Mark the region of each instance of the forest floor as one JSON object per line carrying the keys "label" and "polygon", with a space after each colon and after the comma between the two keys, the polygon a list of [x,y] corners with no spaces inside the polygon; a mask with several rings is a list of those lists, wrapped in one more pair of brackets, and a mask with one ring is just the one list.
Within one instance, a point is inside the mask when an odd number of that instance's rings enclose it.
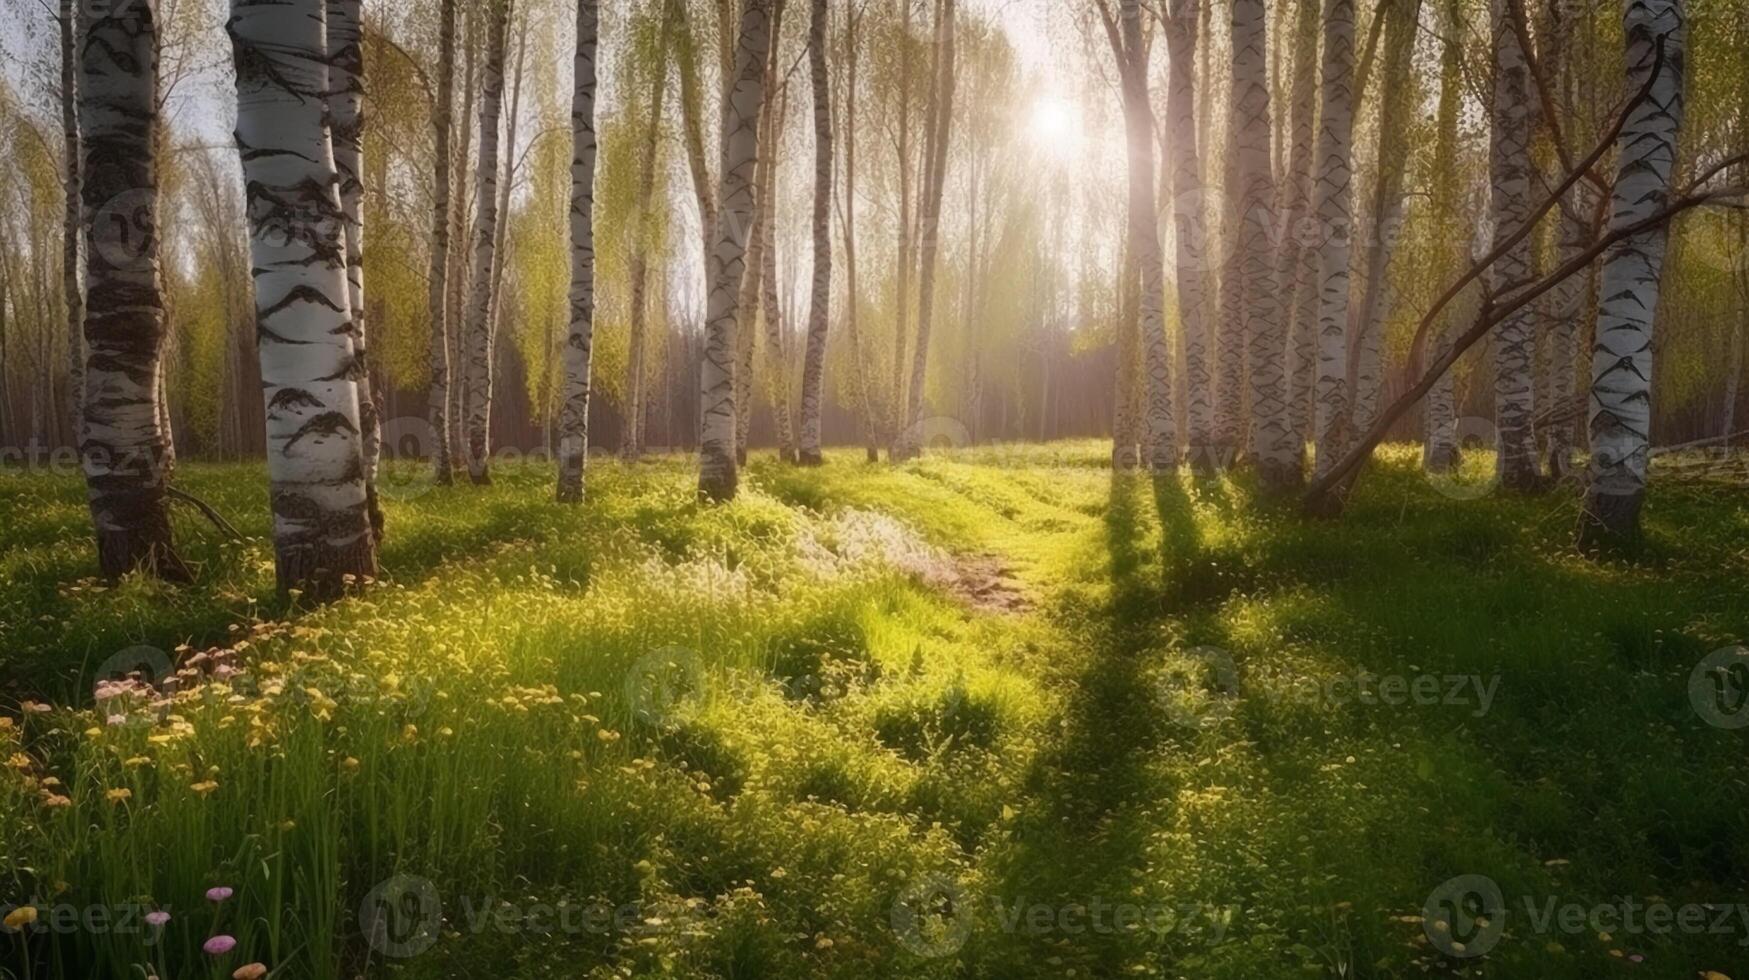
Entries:
{"label": "forest floor", "polygon": [[[1468,483],[1431,486],[1412,447],[1387,447],[1339,521],[1313,522],[1254,498],[1248,482],[1114,476],[1101,443],[936,454],[895,469],[844,451],[812,471],[757,458],[734,505],[696,505],[689,461],[593,464],[584,507],[555,505],[546,467],[502,469],[491,488],[432,489],[410,468],[390,471],[382,581],[319,609],[275,598],[261,468],[186,464],[176,478],[242,529],[239,543],[180,511],[176,530],[201,584],[98,583],[78,476],[0,475],[0,816],[0,906],[36,908],[37,922],[0,936],[0,977],[224,976],[254,960],[283,977],[1176,978],[1749,976],[1749,794],[1742,674],[1712,652],[1749,641],[1749,512],[1742,487],[1676,476],[1655,483],[1642,554],[1598,563],[1570,550],[1577,503],[1569,490],[1529,499],[1484,492],[1488,458],[1469,459]],[[202,953],[214,934],[236,938],[234,951]]]}

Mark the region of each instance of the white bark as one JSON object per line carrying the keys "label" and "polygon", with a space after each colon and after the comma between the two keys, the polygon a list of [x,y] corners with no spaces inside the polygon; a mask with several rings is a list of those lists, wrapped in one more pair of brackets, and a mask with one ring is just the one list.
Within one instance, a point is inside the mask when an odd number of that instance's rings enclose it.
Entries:
{"label": "white bark", "polygon": [[1282,233],[1277,255],[1276,270],[1278,295],[1286,308],[1283,315],[1288,336],[1288,406],[1289,424],[1296,451],[1302,455],[1310,434],[1316,369],[1315,322],[1317,315],[1317,295],[1312,283],[1316,270],[1316,253],[1303,243],[1304,227],[1312,218],[1311,205],[1315,113],[1317,106],[1321,0],[1299,0],[1295,27],[1289,127],[1291,136],[1286,179],[1278,186]]}
{"label": "white bark", "polygon": [[1233,58],[1231,84],[1237,156],[1235,162],[1238,233],[1237,254],[1227,267],[1238,274],[1243,295],[1250,389],[1250,453],[1257,466],[1260,485],[1267,493],[1285,493],[1302,482],[1299,440],[1291,430],[1287,404],[1288,388],[1285,368],[1286,336],[1282,328],[1281,305],[1275,281],[1271,236],[1275,198],[1270,160],[1271,120],[1266,41],[1267,22],[1263,0],[1233,0]]}
{"label": "white bark", "polygon": [[571,203],[569,220],[572,257],[570,292],[570,319],[563,359],[564,376],[559,425],[559,457],[557,499],[562,502],[582,501],[587,453],[592,360],[594,297],[594,252],[593,229],[594,183],[598,145],[595,118],[599,0],[578,0],[572,115],[573,150]]}
{"label": "white bark", "polygon": [[1352,91],[1354,68],[1354,0],[1330,0],[1324,24],[1318,166],[1313,202],[1319,225],[1318,258],[1318,319],[1315,429],[1317,437],[1316,472],[1320,477],[1344,453],[1350,436],[1346,431],[1350,257],[1352,233],[1351,196]]}
{"label": "white bark", "polygon": [[[1495,242],[1500,242],[1523,227],[1530,214],[1531,164],[1530,156],[1531,108],[1526,57],[1510,19],[1510,0],[1491,0],[1491,27],[1493,35],[1494,77],[1490,147]],[[1493,333],[1498,471],[1503,488],[1520,490],[1534,488],[1539,480],[1534,434],[1534,310],[1528,306],[1507,317]],[[1489,271],[1494,292],[1500,293],[1527,281],[1531,277],[1532,237],[1527,236],[1498,259]]]}
{"label": "white bark", "polygon": [[828,9],[827,0],[813,0],[809,42],[809,53],[814,105],[815,139],[815,195],[813,219],[814,255],[808,326],[803,373],[799,462],[813,466],[823,463],[821,421],[825,359],[831,290],[832,250],[830,231],[830,207],[833,184],[833,139],[830,86],[826,55]]}
{"label": "white bark", "polygon": [[1197,25],[1201,0],[1174,0],[1165,31],[1168,47],[1167,148],[1172,179],[1176,291],[1184,344],[1190,464],[1201,473],[1214,469],[1211,445],[1214,433],[1214,397],[1209,348],[1207,308],[1207,230],[1196,118],[1195,82]]}
{"label": "white bark", "polygon": [[344,224],[349,306],[352,319],[359,391],[362,449],[368,509],[374,533],[381,537],[384,522],[377,496],[376,480],[380,454],[380,415],[371,384],[363,282],[363,221],[364,173],[362,135],[364,120],[364,77],[361,0],[327,0],[328,87],[329,119]]}
{"label": "white bark", "polygon": [[457,0],[441,0],[437,102],[433,112],[434,179],[431,235],[432,246],[428,272],[427,314],[430,322],[428,418],[433,440],[431,459],[436,484],[452,485],[449,409],[452,360],[447,326],[450,315],[447,300],[449,285],[447,278],[451,248],[451,117],[454,95]]}
{"label": "white bark", "polygon": [[766,98],[764,69],[771,43],[771,0],[747,0],[741,19],[732,82],[724,107],[716,244],[708,270],[709,293],[704,360],[701,367],[700,388],[703,409],[699,493],[705,500],[724,501],[734,498],[739,480],[734,452],[736,441],[734,382],[739,295],[745,269],[745,238],[752,213],[753,179],[757,155],[761,109]]}
{"label": "white bark", "polygon": [[[1589,547],[1630,541],[1638,535],[1650,448],[1653,329],[1667,238],[1664,224],[1616,242],[1604,255],[1601,275],[1599,320],[1593,349],[1590,417],[1591,467],[1581,523],[1581,543]],[[1627,91],[1637,92],[1657,69],[1648,97],[1633,108],[1618,138],[1618,172],[1610,201],[1610,228],[1621,229],[1660,211],[1668,197],[1684,106],[1685,12],[1680,0],[1629,0],[1624,20],[1627,49]]]}
{"label": "white bark", "polygon": [[83,325],[86,353],[79,448],[96,535],[100,571],[111,579],[138,568],[166,578],[186,580],[189,572],[173,550],[165,490],[166,446],[159,418],[161,363],[166,327],[159,261],[158,212],[156,2],[141,2],[86,11],[77,123],[82,132],[82,200],[91,221],[91,245],[87,253],[88,300]]}
{"label": "white bark", "polygon": [[338,177],[322,94],[327,78],[327,44],[323,0],[233,0],[230,28],[237,68],[238,120],[236,133],[247,189],[263,390],[279,586],[327,598],[375,572],[375,542],[368,517],[359,400],[359,370],[349,305],[344,220],[337,191]]}
{"label": "white bark", "polygon": [[477,200],[469,302],[464,332],[467,374],[464,394],[468,469],[474,484],[489,484],[490,417],[493,394],[491,300],[498,219],[499,126],[503,103],[507,29],[512,0],[487,0],[488,34],[486,59],[480,103]]}

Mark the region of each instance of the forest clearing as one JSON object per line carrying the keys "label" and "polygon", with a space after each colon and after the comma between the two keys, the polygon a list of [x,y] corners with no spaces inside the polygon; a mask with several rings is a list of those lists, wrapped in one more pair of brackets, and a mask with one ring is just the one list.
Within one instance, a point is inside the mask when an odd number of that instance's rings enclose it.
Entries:
{"label": "forest clearing", "polygon": [[461,980],[559,977],[718,980],[1471,978],[1749,980],[1749,404],[1749,0],[6,0],[0,50],[0,980]]}
{"label": "forest clearing", "polygon": [[[1165,484],[1110,471],[1099,443],[955,453],[888,470],[840,453],[810,473],[759,460],[735,509],[698,506],[684,461],[595,468],[598,490],[581,512],[549,501],[545,466],[509,471],[483,497],[458,487],[387,502],[398,536],[383,552],[386,582],[328,608],[275,595],[266,521],[186,535],[203,584],[189,591],[138,579],[113,590],[88,577],[78,482],[6,477],[5,641],[55,708],[4,731],[41,754],[5,778],[4,848],[55,904],[147,895],[172,914],[160,935],[47,933],[35,950],[58,976],[119,975],[146,961],[187,976],[210,929],[236,935],[240,958],[276,964],[284,976],[1195,977],[1467,975],[1424,932],[1423,905],[1438,884],[1466,873],[1498,881],[1510,907],[1485,975],[1591,978],[1616,974],[1678,978],[1744,961],[1744,928],[1635,934],[1590,913],[1627,895],[1736,907],[1746,846],[1740,745],[1690,704],[1694,665],[1749,629],[1739,572],[1749,527],[1731,487],[1673,478],[1648,516],[1655,558],[1599,566],[1565,544],[1574,503],[1492,497],[1456,503],[1425,482],[1408,447],[1391,447],[1340,526],[1257,509],[1249,481]],[[181,685],[161,703],[124,688],[93,704],[88,681],[108,652],[176,658]],[[1030,608],[980,608],[955,588],[957,557],[995,556]],[[186,483],[220,507],[244,513],[261,475],[255,467],[191,466]],[[1523,901],[1585,908],[1580,929],[1535,920]],[[43,807],[27,784],[53,774],[67,805]],[[367,927],[386,886],[392,930]],[[214,885],[235,889],[220,907],[201,898]]]}

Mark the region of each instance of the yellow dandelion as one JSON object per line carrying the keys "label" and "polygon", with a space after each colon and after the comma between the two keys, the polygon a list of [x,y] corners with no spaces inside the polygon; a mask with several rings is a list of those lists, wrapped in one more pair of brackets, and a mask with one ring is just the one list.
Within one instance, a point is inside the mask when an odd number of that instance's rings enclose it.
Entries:
{"label": "yellow dandelion", "polygon": [[190,790],[203,797],[208,795],[216,790],[219,784],[213,780],[205,780],[190,785]]}
{"label": "yellow dandelion", "polygon": [[37,921],[39,911],[33,906],[25,905],[17,908],[6,915],[3,920],[6,927],[13,930],[20,930]]}
{"label": "yellow dandelion", "polygon": [[132,794],[131,789],[123,787],[106,790],[105,794],[106,800],[111,803],[117,803],[125,801],[131,798]]}
{"label": "yellow dandelion", "polygon": [[142,756],[134,756],[126,759],[123,763],[124,767],[131,768],[137,768],[143,766],[151,765],[153,761],[150,757]]}
{"label": "yellow dandelion", "polygon": [[44,806],[51,808],[63,808],[70,807],[72,803],[71,799],[67,796],[51,793],[46,793],[43,802]]}
{"label": "yellow dandelion", "polygon": [[355,772],[359,770],[361,766],[361,761],[354,757],[349,756],[342,760],[341,767],[348,772]]}

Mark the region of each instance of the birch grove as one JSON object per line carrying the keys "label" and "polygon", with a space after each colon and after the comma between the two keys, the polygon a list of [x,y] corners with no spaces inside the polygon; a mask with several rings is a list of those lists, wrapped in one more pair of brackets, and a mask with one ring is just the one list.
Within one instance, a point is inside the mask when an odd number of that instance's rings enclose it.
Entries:
{"label": "birch grove", "polygon": [[329,59],[323,0],[233,0],[230,32],[235,54],[238,112],[236,137],[246,184],[262,386],[267,419],[267,455],[272,501],[277,578],[281,591],[299,590],[316,598],[333,596],[376,575],[376,549],[369,511],[360,402],[360,370],[350,307],[344,216],[338,191],[339,176],[323,100]]}

